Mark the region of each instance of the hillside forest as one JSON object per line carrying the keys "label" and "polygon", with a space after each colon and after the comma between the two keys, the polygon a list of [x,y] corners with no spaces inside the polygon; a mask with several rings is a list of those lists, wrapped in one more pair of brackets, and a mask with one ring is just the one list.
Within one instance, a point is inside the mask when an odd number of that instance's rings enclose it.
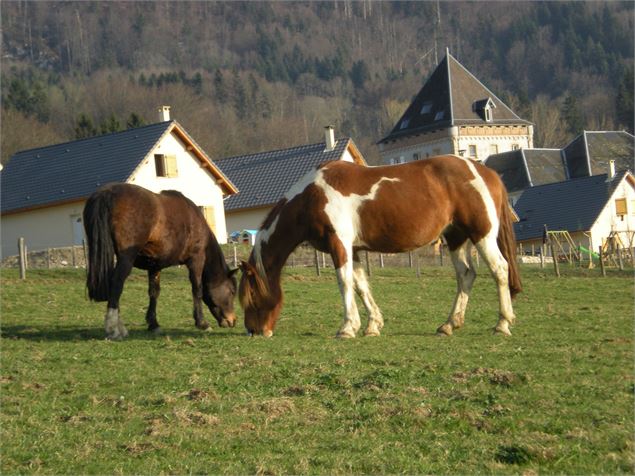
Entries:
{"label": "hillside forest", "polygon": [[380,160],[376,142],[388,133],[448,49],[469,70],[522,117],[535,123],[535,147],[561,147],[583,130],[633,130],[634,2],[577,2],[455,1],[389,2],[339,0],[315,2],[126,2],[122,1],[40,2],[22,0],[2,2],[1,123],[2,164],[16,151],[157,122],[159,105],[171,105],[171,113],[214,160],[243,153],[253,153],[323,140],[323,125],[334,124],[338,136],[351,136],[371,164]]}

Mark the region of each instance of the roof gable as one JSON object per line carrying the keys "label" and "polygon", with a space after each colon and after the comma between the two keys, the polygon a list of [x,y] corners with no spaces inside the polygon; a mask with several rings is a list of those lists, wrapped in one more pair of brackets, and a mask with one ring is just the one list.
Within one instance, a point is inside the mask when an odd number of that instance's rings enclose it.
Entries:
{"label": "roof gable", "polygon": [[216,161],[217,166],[233,181],[240,190],[238,194],[228,198],[225,202],[226,211],[264,207],[273,205],[306,173],[320,164],[327,161],[341,159],[347,150],[353,155],[355,162],[366,164],[350,137],[337,140],[335,147],[331,150],[325,150],[324,142],[279,150],[225,158]]}
{"label": "roof gable", "polygon": [[[448,53],[433,72],[388,136],[379,142],[384,142],[413,134],[456,125],[479,124],[531,124],[521,119],[505,104],[452,56]],[[492,109],[491,120],[488,120],[483,112],[486,107]]]}
{"label": "roof gable", "polygon": [[608,182],[606,174],[574,179],[562,182],[533,187],[525,190],[516,203],[514,208],[519,217],[519,222],[514,224],[514,228],[517,240],[541,238],[545,224],[549,230],[565,230],[571,232],[590,230],[615,189],[624,177],[624,172]]}

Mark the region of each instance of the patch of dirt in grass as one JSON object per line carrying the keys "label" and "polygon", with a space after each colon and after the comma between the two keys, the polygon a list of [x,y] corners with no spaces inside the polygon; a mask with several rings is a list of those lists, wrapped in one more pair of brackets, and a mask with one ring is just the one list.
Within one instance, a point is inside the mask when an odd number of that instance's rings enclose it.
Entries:
{"label": "patch of dirt in grass", "polygon": [[140,442],[134,441],[125,445],[121,445],[120,448],[124,450],[130,454],[136,456],[141,455],[150,451],[154,451],[161,448],[150,442]]}
{"label": "patch of dirt in grass", "polygon": [[214,415],[204,413],[197,411],[191,411],[180,409],[174,410],[174,415],[179,423],[187,425],[195,425],[200,426],[215,425],[220,423],[220,418]]}
{"label": "patch of dirt in grass", "polygon": [[37,390],[37,391],[46,389],[46,385],[36,382],[30,382],[26,383],[22,383],[22,388],[25,390]]}
{"label": "patch of dirt in grass", "polygon": [[528,380],[527,376],[523,374],[491,368],[485,368],[479,367],[469,371],[461,372],[457,372],[453,374],[453,378],[457,381],[462,382],[466,382],[473,378],[488,378],[491,384],[509,387],[527,382]]}
{"label": "patch of dirt in grass", "polygon": [[189,400],[196,401],[201,401],[214,400],[218,398],[215,392],[198,388],[194,388],[186,392],[179,394],[179,396],[183,396],[188,398]]}

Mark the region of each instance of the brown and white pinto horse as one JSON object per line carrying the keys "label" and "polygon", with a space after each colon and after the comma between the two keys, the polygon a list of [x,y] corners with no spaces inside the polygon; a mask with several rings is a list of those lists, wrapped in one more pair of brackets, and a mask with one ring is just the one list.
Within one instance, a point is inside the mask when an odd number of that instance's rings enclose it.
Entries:
{"label": "brown and white pinto horse", "polygon": [[522,289],[515,257],[515,240],[506,190],[496,172],[470,160],[454,156],[443,156],[394,166],[366,167],[342,161],[327,162],[309,173],[288,191],[266,218],[256,237],[256,243],[248,261],[241,264],[243,272],[239,287],[239,297],[245,312],[245,325],[249,334],[271,336],[282,307],[283,295],[280,283],[281,271],[289,254],[301,243],[307,241],[320,251],[331,253],[344,305],[344,318],[337,337],[355,337],[361,325],[354,293],[359,295],[369,315],[365,335],[379,335],[383,322],[382,315],[371,294],[368,282],[358,256],[358,250],[392,253],[407,251],[433,242],[442,234],[446,239],[456,271],[457,292],[452,309],[446,322],[438,328],[437,333],[448,335],[463,325],[466,306],[476,274],[471,259],[471,246],[475,246],[490,270],[498,287],[500,314],[494,331],[510,336],[509,326],[514,320],[511,298]]}
{"label": "brown and white pinto horse", "polygon": [[169,266],[184,264],[188,267],[194,305],[193,316],[197,327],[204,330],[210,326],[203,316],[201,300],[206,304],[221,327],[234,327],[236,319],[233,304],[237,286],[234,274],[237,270],[230,270],[226,263],[222,250],[199,208],[190,200],[177,191],[163,191],[159,195],[133,184],[111,184],[101,188],[89,197],[83,211],[83,218],[88,247],[88,263],[87,284],[90,300],[108,302],[105,320],[106,338],[119,339],[126,337],[128,333],[119,315],[119,301],[125,281],[134,266],[148,271],[149,285],[149,304],[146,315],[148,330],[155,332],[160,329],[156,317],[156,306],[160,291],[160,271]]}

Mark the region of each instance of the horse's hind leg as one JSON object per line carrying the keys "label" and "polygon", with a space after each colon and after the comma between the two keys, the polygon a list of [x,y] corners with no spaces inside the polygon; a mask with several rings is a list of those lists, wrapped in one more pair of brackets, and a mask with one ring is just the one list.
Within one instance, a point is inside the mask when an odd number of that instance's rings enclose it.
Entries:
{"label": "horse's hind leg", "polygon": [[354,338],[361,326],[357,304],[355,300],[355,286],[354,277],[353,254],[351,245],[345,246],[335,233],[328,237],[329,249],[335,268],[341,295],[343,300],[344,310],[343,322],[337,333],[337,337],[342,338]]}
{"label": "horse's hind leg", "polygon": [[106,339],[117,340],[128,337],[128,332],[124,325],[119,312],[119,301],[123,290],[124,282],[131,272],[136,254],[136,251],[130,251],[127,253],[123,253],[117,256],[117,263],[113,271],[110,288],[110,295],[108,301],[108,307],[105,319],[105,323]]}
{"label": "horse's hind leg", "polygon": [[454,250],[450,249],[450,255],[455,268],[457,283],[457,290],[453,305],[447,321],[437,329],[437,334],[451,335],[453,330],[463,326],[465,313],[470,294],[476,275],[471,259],[471,242],[467,241]]}
{"label": "horse's hind leg", "polygon": [[508,281],[508,264],[498,247],[496,236],[490,234],[477,243],[476,246],[483,259],[486,263],[497,285],[499,300],[499,319],[493,331],[508,335],[512,335],[508,327],[513,323],[515,318],[513,310]]}
{"label": "horse's hind leg", "polygon": [[148,330],[157,333],[160,327],[156,318],[156,311],[157,303],[160,293],[160,271],[156,270],[148,270],[148,286],[149,304],[146,316],[146,321],[148,325]]}
{"label": "horse's hind leg", "polygon": [[353,273],[355,290],[362,301],[367,311],[369,319],[367,327],[364,333],[365,336],[380,336],[380,331],[384,325],[383,317],[379,308],[375,302],[371,293],[367,277],[363,266],[359,260],[357,254],[354,255],[354,268]]}

